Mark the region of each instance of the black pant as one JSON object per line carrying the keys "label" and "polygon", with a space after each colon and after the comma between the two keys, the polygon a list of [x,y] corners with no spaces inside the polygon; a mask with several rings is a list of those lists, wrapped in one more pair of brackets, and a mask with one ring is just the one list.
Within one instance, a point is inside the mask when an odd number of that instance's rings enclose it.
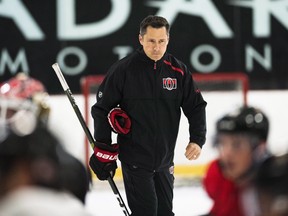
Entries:
{"label": "black pant", "polygon": [[122,163],[123,176],[126,194],[129,207],[132,212],[131,216],[173,216],[174,214],[172,210],[173,205],[172,204],[173,196],[174,176],[172,170],[172,166],[159,172],[146,170],[135,166]]}

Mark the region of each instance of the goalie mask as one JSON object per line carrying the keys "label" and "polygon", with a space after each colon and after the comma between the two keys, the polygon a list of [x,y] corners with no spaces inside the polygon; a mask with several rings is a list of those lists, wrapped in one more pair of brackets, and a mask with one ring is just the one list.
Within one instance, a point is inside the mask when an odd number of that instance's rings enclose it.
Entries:
{"label": "goalie mask", "polygon": [[46,124],[47,122],[50,109],[46,102],[48,95],[42,83],[30,77],[23,73],[19,73],[19,74],[12,78],[6,82],[2,83],[0,87],[0,128],[1,126],[0,135],[0,139],[6,136],[6,135],[9,130],[13,130],[14,133],[21,136],[29,134],[33,131],[37,123],[41,121]]}
{"label": "goalie mask", "polygon": [[127,134],[130,132],[131,126],[131,121],[129,117],[126,112],[125,112],[121,109],[117,107],[118,108],[114,108],[109,112],[108,116],[108,120],[110,125],[115,133],[122,134]]}

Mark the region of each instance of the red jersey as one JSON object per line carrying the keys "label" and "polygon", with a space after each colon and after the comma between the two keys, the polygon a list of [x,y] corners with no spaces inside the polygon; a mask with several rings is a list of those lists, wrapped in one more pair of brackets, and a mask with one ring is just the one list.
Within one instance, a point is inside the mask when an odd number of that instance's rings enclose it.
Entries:
{"label": "red jersey", "polygon": [[210,165],[207,171],[206,175],[203,180],[203,184],[208,194],[213,201],[213,205],[210,211],[210,215],[215,216],[244,216],[241,207],[241,202],[239,196],[239,191],[234,183],[224,177],[221,171],[220,165],[218,160],[214,160]]}

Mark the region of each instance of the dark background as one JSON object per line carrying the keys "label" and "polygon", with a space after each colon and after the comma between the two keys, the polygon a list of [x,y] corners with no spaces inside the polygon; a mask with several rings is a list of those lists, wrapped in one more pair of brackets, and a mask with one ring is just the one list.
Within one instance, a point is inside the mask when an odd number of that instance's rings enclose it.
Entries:
{"label": "dark background", "polygon": [[[288,30],[276,19],[271,15],[270,24],[271,32],[270,36],[260,37],[254,36],[252,30],[253,26],[253,9],[235,6],[223,1],[211,0],[234,34],[232,38],[218,38],[214,36],[204,20],[200,17],[192,14],[179,13],[171,26],[170,39],[168,50],[188,65],[191,71],[195,73],[217,73],[221,72],[230,73],[242,71],[250,77],[250,88],[256,90],[261,89],[288,89],[288,77],[287,73],[288,59]],[[128,19],[120,29],[108,35],[96,38],[76,40],[65,40],[57,38],[57,15],[56,11],[57,1],[53,0],[20,0],[45,34],[45,38],[41,40],[27,40],[12,19],[0,13],[0,64],[3,64],[3,50],[7,52],[14,61],[20,49],[25,51],[29,69],[26,73],[43,82],[50,94],[58,94],[63,92],[58,80],[51,66],[56,61],[56,57],[60,51],[68,47],[76,47],[80,49],[86,54],[88,62],[83,71],[73,75],[66,71],[64,75],[73,93],[80,93],[80,81],[81,77],[94,74],[105,74],[108,68],[119,58],[112,50],[117,46],[130,46],[135,50],[139,45],[138,40],[139,24],[144,17],[150,14],[157,14],[160,9],[149,5],[152,1],[138,0],[130,1],[131,8]],[[87,0],[83,1],[75,0],[76,23],[80,25],[86,23],[94,23],[103,19],[110,13],[114,1]],[[195,48],[204,44],[209,45],[217,49],[221,55],[221,64],[212,71],[198,71],[191,62],[190,56]],[[269,46],[272,53],[271,64],[272,68],[268,70],[256,61],[253,62],[254,68],[248,72],[245,60],[247,56],[245,49],[248,45],[254,48],[260,55],[264,57],[264,47]],[[7,65],[0,65],[0,68],[4,68],[0,73],[0,81],[1,83],[24,69],[20,66],[11,70]],[[65,64],[71,67],[76,66],[80,60],[74,55],[68,55],[65,59]],[[209,64],[212,60],[208,53],[203,53],[198,60],[203,64]],[[0,6],[6,2],[2,0]],[[153,2],[166,2],[156,0]],[[190,1],[179,1],[179,3]]]}

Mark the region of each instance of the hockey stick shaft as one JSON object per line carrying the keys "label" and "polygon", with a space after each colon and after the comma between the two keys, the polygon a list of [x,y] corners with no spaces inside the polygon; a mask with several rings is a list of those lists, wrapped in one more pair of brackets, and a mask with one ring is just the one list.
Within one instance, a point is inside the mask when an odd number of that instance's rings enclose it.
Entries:
{"label": "hockey stick shaft", "polygon": [[[59,63],[54,63],[52,66],[61,84],[63,89],[67,96],[82,127],[93,150],[95,146],[95,142],[93,137],[81,113],[72,93],[58,64]],[[122,209],[125,216],[129,216],[130,215],[126,206],[116,185],[112,177],[110,175],[107,179],[114,194],[115,194],[120,206]]]}

